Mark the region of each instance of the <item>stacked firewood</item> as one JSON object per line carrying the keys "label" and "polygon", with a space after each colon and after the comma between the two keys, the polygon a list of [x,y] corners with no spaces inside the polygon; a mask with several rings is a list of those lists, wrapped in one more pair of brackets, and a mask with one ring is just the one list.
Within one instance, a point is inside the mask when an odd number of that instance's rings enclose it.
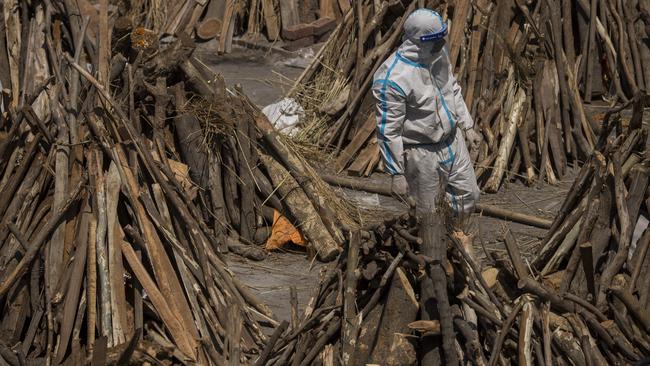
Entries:
{"label": "stacked firewood", "polygon": [[297,99],[305,109],[308,117],[300,139],[328,149],[336,156],[336,170],[355,175],[366,175],[382,167],[375,135],[374,101],[369,90],[374,72],[399,44],[404,16],[422,4],[441,13],[450,24],[448,43],[450,60],[468,106],[484,141],[472,154],[480,183],[488,193],[496,191],[505,179],[522,178],[528,185],[538,180],[554,183],[566,173],[568,164],[584,161],[593,151],[600,128],[598,118],[587,112],[583,103],[598,99],[608,102],[627,101],[650,83],[650,45],[647,32],[650,21],[650,5],[645,1],[631,3],[558,0],[529,2],[515,1],[466,0],[453,2],[433,1],[368,1],[356,2],[357,11],[343,21],[289,94]]}
{"label": "stacked firewood", "polygon": [[576,180],[537,257],[530,263],[521,257],[515,236],[509,231],[503,236],[507,255],[488,251],[488,262],[482,266],[476,258],[471,239],[461,234],[445,235],[444,214],[427,214],[417,223],[412,214],[389,220],[380,225],[351,232],[346,250],[332,270],[323,277],[301,320],[294,318],[290,326],[280,326],[265,348],[260,360],[272,365],[289,364],[353,364],[415,365],[440,363],[454,365],[471,363],[481,365],[512,364],[564,364],[585,365],[630,364],[650,356],[650,320],[648,316],[650,231],[647,227],[633,244],[633,231],[643,205],[648,210],[648,161],[645,155],[647,132],[640,127],[645,100],[634,98],[633,116],[629,124],[623,124],[618,109],[608,112],[594,153]]}
{"label": "stacked firewood", "polygon": [[393,218],[366,230],[353,231],[350,235],[345,255],[340,256],[335,266],[324,274],[301,318],[295,304],[293,304],[291,320],[278,327],[255,365],[288,365],[336,364],[341,359],[344,364],[361,365],[368,363],[385,363],[387,356],[394,352],[393,357],[399,360],[403,355],[389,350],[394,332],[408,333],[408,324],[416,320],[418,305],[413,286],[419,263],[425,263],[426,258],[413,250],[423,243],[416,236],[415,217],[407,214]]}
{"label": "stacked firewood", "polygon": [[251,359],[266,342],[260,323],[277,324],[270,310],[243,284],[226,269],[224,254],[229,251],[256,259],[266,255],[255,232],[270,225],[274,209],[286,215],[301,231],[320,260],[331,260],[341,251],[340,214],[328,211],[321,200],[328,198],[315,174],[274,131],[268,120],[239,92],[226,89],[225,82],[192,56],[195,46],[189,38],[181,34],[165,47],[158,42],[158,35],[109,16],[107,1],[100,1],[97,22],[81,16],[76,1],[46,2],[4,1],[2,10],[7,20],[0,36],[0,80],[8,92],[3,97],[5,111],[0,129],[0,360],[10,364],[83,364],[87,359],[97,363],[190,362],[202,364],[237,364]]}
{"label": "stacked firewood", "polygon": [[[337,23],[350,10],[350,0],[301,1],[297,0],[208,0],[200,1],[190,0],[170,2],[145,0],[126,1],[120,0],[122,7],[119,12],[128,17],[137,17],[141,20],[140,24],[158,33],[172,35],[183,32],[194,36],[197,41],[219,40],[217,50],[221,53],[229,53],[234,42],[246,46],[262,46],[261,40],[265,39],[291,51],[326,40]],[[90,0],[81,0],[83,4]]]}

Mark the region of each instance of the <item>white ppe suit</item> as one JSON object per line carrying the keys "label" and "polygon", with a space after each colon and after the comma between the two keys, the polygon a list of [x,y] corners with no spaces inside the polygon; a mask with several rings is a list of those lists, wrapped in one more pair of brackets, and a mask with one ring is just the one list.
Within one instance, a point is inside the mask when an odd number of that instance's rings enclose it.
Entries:
{"label": "white ppe suit", "polygon": [[405,174],[409,187],[409,194],[415,201],[420,212],[435,209],[440,187],[445,187],[447,199],[456,213],[473,211],[479,192],[471,159],[461,131],[473,128],[474,123],[461,94],[461,89],[454,77],[447,50],[442,46],[436,51],[430,42],[423,42],[427,34],[434,34],[442,29],[446,32],[446,25],[438,13],[427,9],[418,9],[408,17],[404,26],[404,42],[380,67],[375,74],[372,89],[376,100],[377,138],[387,171],[392,175]]}

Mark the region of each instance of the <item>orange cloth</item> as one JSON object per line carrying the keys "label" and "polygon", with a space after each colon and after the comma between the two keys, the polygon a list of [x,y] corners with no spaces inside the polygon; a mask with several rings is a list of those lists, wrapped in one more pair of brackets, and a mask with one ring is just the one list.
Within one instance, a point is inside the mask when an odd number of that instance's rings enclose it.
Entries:
{"label": "orange cloth", "polygon": [[302,246],[306,246],[307,242],[302,235],[291,223],[287,218],[283,216],[276,210],[274,210],[274,218],[272,228],[272,232],[265,245],[266,249],[269,250],[277,249],[290,242]]}

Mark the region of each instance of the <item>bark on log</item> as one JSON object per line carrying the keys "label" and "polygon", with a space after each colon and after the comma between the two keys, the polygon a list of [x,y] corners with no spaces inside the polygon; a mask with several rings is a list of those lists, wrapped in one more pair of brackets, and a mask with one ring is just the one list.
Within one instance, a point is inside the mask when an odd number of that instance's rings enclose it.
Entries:
{"label": "bark on log", "polygon": [[316,251],[320,260],[325,261],[331,261],[339,254],[340,250],[336,242],[329,233],[318,214],[314,209],[304,192],[288,171],[277,162],[271,158],[262,154],[261,160],[269,174],[274,185],[286,201],[286,205],[291,214],[302,223],[301,229]]}
{"label": "bark on log", "polygon": [[503,140],[500,144],[499,151],[492,174],[484,186],[485,192],[495,193],[497,192],[501,184],[502,179],[508,164],[511,151],[516,137],[517,127],[521,122],[522,118],[524,118],[524,107],[526,100],[526,93],[524,89],[520,88],[516,91],[515,98],[509,115],[506,133]]}
{"label": "bark on log", "polygon": [[414,291],[407,276],[401,268],[397,268],[393,277],[391,286],[386,296],[386,301],[383,308],[375,345],[371,353],[370,358],[371,363],[381,364],[387,360],[391,353],[391,345],[396,334],[409,332],[408,324],[416,319],[419,307]]}

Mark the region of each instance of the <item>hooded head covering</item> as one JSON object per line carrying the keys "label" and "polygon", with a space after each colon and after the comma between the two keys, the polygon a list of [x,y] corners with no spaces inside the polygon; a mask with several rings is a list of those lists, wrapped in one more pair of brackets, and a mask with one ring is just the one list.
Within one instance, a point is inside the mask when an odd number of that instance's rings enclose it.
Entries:
{"label": "hooded head covering", "polygon": [[438,35],[443,38],[447,31],[447,24],[437,12],[429,9],[418,9],[409,15],[404,25],[404,35],[405,39],[409,39],[415,43],[425,43],[428,41],[420,39],[425,36]]}
{"label": "hooded head covering", "polygon": [[404,25],[404,29],[403,44],[401,48],[404,53],[408,54],[409,58],[415,58],[414,61],[429,61],[435,56],[434,54],[439,52],[442,47],[441,41],[447,34],[447,24],[437,12],[429,9],[418,9],[409,15]]}

